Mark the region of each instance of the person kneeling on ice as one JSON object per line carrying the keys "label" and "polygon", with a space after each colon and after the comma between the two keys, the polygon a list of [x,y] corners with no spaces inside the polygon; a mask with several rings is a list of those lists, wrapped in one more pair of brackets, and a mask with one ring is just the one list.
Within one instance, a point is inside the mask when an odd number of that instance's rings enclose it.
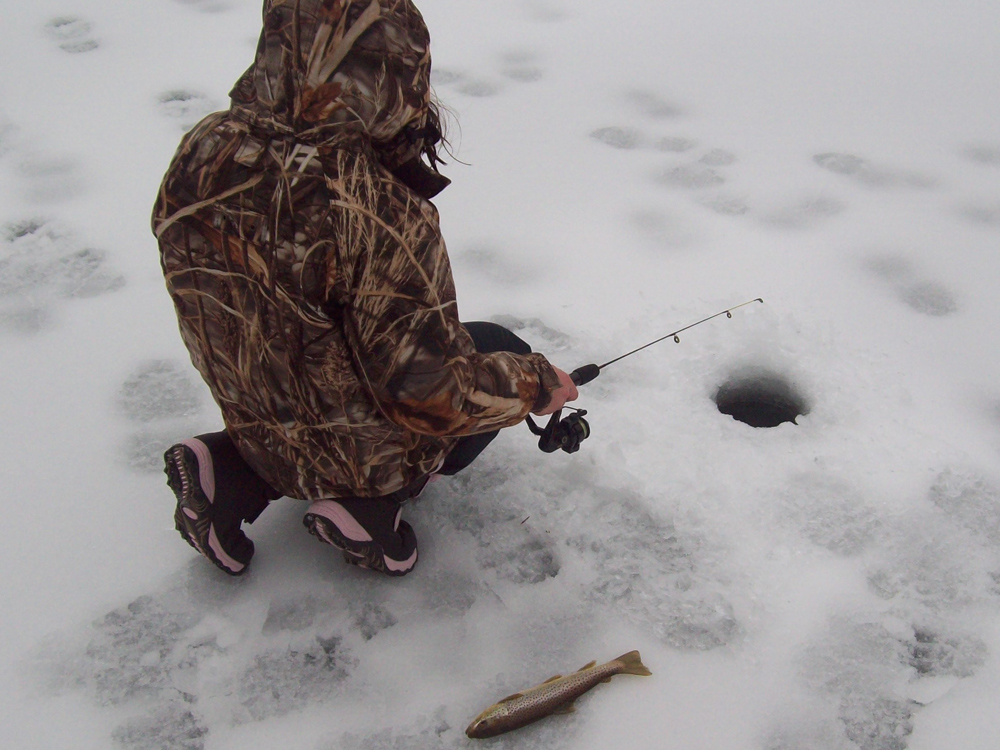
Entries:
{"label": "person kneeling on ice", "polygon": [[162,184],[152,219],[167,287],[175,305],[182,338],[222,412],[226,430],[181,441],[165,452],[165,472],[177,500],[176,527],[188,542],[227,574],[243,574],[255,550],[240,524],[253,522],[272,500],[285,496],[311,501],[303,523],[318,539],[343,550],[346,561],[393,575],[404,575],[417,563],[417,541],[399,511],[435,474],[452,475],[467,466],[503,428],[520,423],[529,412],[545,416],[578,396],[570,377],[508,330],[492,323],[460,323],[449,261],[432,198],[450,182],[437,169],[443,139],[439,112],[430,90],[429,32],[410,0],[267,0],[256,60],[233,87],[230,110],[209,115],[184,137]]}

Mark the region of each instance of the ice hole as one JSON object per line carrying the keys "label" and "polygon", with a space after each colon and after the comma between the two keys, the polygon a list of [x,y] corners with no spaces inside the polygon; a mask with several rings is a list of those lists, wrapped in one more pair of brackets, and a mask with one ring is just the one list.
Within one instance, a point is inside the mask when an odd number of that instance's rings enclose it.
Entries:
{"label": "ice hole", "polygon": [[770,372],[756,372],[731,377],[719,387],[714,399],[720,412],[755,428],[771,428],[786,422],[797,424],[796,419],[809,411],[804,398],[781,376]]}

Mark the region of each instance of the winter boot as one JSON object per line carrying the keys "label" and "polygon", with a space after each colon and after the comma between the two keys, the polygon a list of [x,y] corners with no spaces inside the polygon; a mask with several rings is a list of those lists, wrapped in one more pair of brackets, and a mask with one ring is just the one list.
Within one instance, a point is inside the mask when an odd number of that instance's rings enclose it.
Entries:
{"label": "winter boot", "polygon": [[243,461],[226,432],[198,436],[173,445],[164,455],[167,483],[177,497],[177,507],[174,515],[176,528],[188,543],[226,573],[235,576],[244,573],[254,553],[254,545],[240,528],[243,520],[253,523],[271,500],[280,496]]}
{"label": "winter boot", "polygon": [[400,518],[402,506],[394,496],[374,498],[347,498],[317,501],[311,505],[303,520],[308,531],[322,541],[343,550],[346,562],[394,576],[403,576],[415,567],[418,558],[416,537],[411,526]]}

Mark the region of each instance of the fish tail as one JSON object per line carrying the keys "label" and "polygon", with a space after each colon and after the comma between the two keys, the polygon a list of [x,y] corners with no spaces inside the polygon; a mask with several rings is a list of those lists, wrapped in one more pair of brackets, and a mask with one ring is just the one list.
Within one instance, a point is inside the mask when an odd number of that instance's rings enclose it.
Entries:
{"label": "fish tail", "polygon": [[645,676],[649,676],[653,673],[642,663],[639,651],[635,650],[618,657],[615,661],[619,662],[623,665],[622,674],[627,674]]}

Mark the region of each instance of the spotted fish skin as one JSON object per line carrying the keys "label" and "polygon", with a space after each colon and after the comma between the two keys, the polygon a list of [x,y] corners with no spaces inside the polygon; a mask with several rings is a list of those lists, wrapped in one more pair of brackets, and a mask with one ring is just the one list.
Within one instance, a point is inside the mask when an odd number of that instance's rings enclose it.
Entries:
{"label": "spotted fish skin", "polygon": [[483,739],[496,736],[522,727],[553,714],[574,712],[573,701],[602,682],[608,682],[614,675],[623,674],[648,676],[652,673],[643,665],[638,651],[632,651],[601,665],[591,662],[572,674],[565,676],[558,675],[537,686],[507,697],[482,712],[470,725],[465,732],[471,739]]}

